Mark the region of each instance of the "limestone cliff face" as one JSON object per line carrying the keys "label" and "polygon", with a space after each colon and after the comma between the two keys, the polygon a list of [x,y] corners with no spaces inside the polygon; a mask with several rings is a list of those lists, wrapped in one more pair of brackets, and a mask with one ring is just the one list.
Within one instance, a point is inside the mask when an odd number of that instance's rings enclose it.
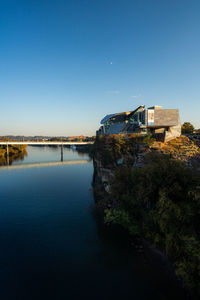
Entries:
{"label": "limestone cliff face", "polygon": [[93,159],[94,170],[93,185],[98,185],[100,189],[101,188],[102,188],[106,191],[105,192],[109,193],[111,181],[113,177],[113,170],[111,166],[110,166],[106,168],[102,165],[102,162],[97,152],[97,156]]}

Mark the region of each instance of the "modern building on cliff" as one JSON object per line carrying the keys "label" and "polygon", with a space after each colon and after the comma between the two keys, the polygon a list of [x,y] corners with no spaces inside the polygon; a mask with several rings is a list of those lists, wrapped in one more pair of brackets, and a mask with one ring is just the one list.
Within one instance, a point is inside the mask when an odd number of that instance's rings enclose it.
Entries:
{"label": "modern building on cliff", "polygon": [[124,133],[135,133],[142,134],[151,133],[160,136],[163,141],[168,141],[172,139],[181,135],[181,125],[179,113],[179,109],[164,109],[160,106],[155,106],[147,108],[143,104],[133,111],[111,114],[104,117],[101,121],[101,128],[97,131],[97,135],[104,135]]}

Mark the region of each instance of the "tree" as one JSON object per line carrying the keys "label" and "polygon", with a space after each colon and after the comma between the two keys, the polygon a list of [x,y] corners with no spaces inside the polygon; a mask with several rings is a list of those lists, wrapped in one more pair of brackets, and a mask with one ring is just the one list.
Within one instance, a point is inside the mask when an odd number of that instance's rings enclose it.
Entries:
{"label": "tree", "polygon": [[182,128],[181,129],[183,134],[189,134],[193,133],[194,129],[194,126],[189,122],[185,122],[182,126]]}

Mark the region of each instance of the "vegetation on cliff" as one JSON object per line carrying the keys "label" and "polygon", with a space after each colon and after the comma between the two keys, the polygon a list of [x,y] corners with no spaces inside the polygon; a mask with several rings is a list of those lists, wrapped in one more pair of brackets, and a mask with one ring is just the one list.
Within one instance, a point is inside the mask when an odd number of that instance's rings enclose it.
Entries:
{"label": "vegetation on cliff", "polygon": [[[131,234],[144,237],[165,253],[176,266],[176,274],[183,279],[186,284],[194,294],[200,294],[200,179],[199,172],[186,163],[191,157],[199,155],[198,149],[193,146],[189,139],[181,138],[155,148],[155,142],[149,137],[143,137],[133,136],[129,138],[120,136],[110,136],[108,137],[102,137],[96,144],[98,156],[102,159],[105,168],[107,163],[113,162],[113,168],[114,176],[110,183],[109,203],[112,203],[110,208],[105,209],[105,222],[119,224],[126,228]],[[135,162],[140,152],[143,152],[143,162],[142,167],[138,167]],[[124,163],[117,166],[117,161],[124,156]],[[193,151],[187,151],[186,147],[193,147]]]}
{"label": "vegetation on cliff", "polygon": [[119,160],[123,158],[123,163],[130,166],[134,163],[135,159],[135,155],[137,155],[142,147],[143,150],[147,150],[150,145],[155,141],[151,136],[147,135],[148,136],[143,136],[135,134],[130,134],[129,136],[120,134],[116,135],[117,134],[113,134],[108,136],[99,136],[97,137],[93,147],[94,156],[98,156],[103,166],[106,167],[110,166],[112,168],[117,166],[120,164]]}

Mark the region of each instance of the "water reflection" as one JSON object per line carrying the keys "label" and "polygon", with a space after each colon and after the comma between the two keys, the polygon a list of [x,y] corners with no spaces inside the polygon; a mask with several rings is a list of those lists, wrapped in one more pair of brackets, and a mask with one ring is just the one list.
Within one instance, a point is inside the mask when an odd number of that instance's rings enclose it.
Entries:
{"label": "water reflection", "polygon": [[34,163],[30,163],[15,165],[11,165],[1,166],[1,170],[7,170],[18,169],[35,168],[49,167],[58,166],[71,165],[82,164],[86,164],[90,161],[86,160],[68,160],[70,161],[53,162],[48,162]]}

